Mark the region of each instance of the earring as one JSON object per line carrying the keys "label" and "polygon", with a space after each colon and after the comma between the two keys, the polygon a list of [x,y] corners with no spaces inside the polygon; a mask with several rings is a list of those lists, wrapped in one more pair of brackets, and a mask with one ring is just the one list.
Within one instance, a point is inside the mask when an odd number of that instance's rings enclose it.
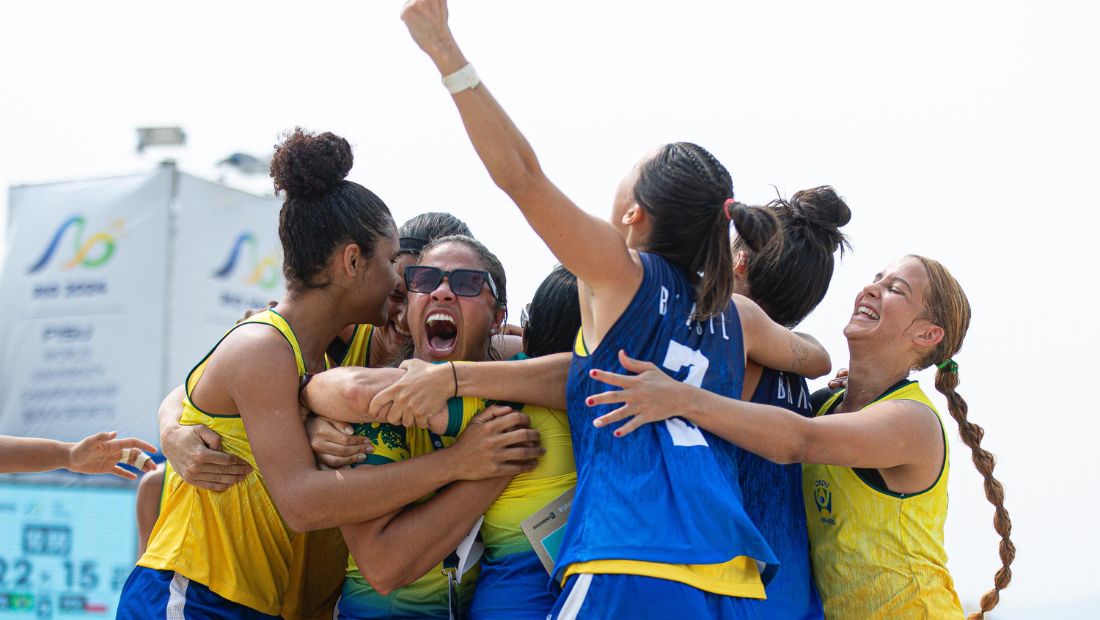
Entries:
{"label": "earring", "polygon": [[498,333],[498,329],[495,327],[491,327],[490,332],[491,335],[495,335]]}

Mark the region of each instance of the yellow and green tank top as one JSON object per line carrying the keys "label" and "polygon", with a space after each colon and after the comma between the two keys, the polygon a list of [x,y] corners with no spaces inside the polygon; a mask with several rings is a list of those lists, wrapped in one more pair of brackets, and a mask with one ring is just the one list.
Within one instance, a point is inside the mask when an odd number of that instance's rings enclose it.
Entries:
{"label": "yellow and green tank top", "polygon": [[[948,507],[947,484],[949,470],[948,443],[944,434],[944,458],[940,475],[932,486],[920,493],[896,494],[872,484],[852,468],[828,465],[806,464],[803,468],[803,486],[814,576],[828,618],[835,620],[887,620],[964,618],[963,612],[947,564],[943,540],[943,529]],[[893,387],[875,401],[910,400],[925,404],[939,419],[939,414],[917,383],[905,381]],[[824,415],[834,411],[844,395],[842,391],[830,397],[817,414]],[[859,411],[839,415],[860,415]]]}
{"label": "yellow and green tank top", "polygon": [[[282,617],[287,620],[331,620],[336,603],[340,596],[345,576],[348,551],[339,527],[299,534],[295,539],[290,580],[284,598]],[[364,366],[368,365],[373,326],[369,324],[360,324],[355,326],[352,339],[346,344],[339,366]],[[328,362],[331,366],[331,357]]]}
{"label": "yellow and green tank top", "polygon": [[[301,549],[300,535],[291,530],[277,511],[254,459],[240,414],[216,414],[204,411],[193,403],[191,396],[217,346],[217,344],[186,377],[181,425],[203,424],[221,436],[223,451],[240,457],[253,467],[252,472],[241,482],[222,492],[207,491],[185,483],[169,465],[166,469],[162,509],[152,533],[146,553],[139,559],[138,565],[159,570],[171,570],[208,587],[222,597],[270,615],[284,614],[284,597],[290,583],[296,548]],[[298,342],[289,324],[273,309],[252,316],[227,332],[247,324],[267,324],[280,332],[292,349],[299,374],[305,374],[305,365]]]}
{"label": "yellow and green tank top", "polygon": [[[362,618],[423,617],[448,617],[449,585],[441,563],[413,582],[395,590],[387,595],[379,594],[362,576],[353,557],[348,554],[346,577],[343,593],[339,605],[341,617]],[[444,435],[434,435],[423,429],[405,427],[383,423],[355,424],[355,433],[367,437],[374,447],[374,452],[367,457],[365,464],[379,466],[402,461],[453,445],[460,428],[460,421],[455,421],[453,412],[451,426]],[[464,609],[469,607],[480,566],[476,563],[465,572],[458,587],[459,604]],[[435,495],[434,491],[418,501],[425,502]]]}

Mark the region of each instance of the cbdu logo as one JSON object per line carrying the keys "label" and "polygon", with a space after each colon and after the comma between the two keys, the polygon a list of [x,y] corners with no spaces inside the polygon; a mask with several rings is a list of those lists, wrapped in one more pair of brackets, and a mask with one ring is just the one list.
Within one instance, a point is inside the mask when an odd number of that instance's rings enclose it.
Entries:
{"label": "cbdu logo", "polygon": [[[59,252],[58,248],[67,232],[72,228],[73,250],[71,256],[62,264],[61,269],[69,270],[79,265],[86,268],[98,268],[107,263],[112,257],[116,248],[116,237],[121,236],[126,220],[121,218],[112,221],[107,229],[96,233],[84,240],[86,222],[83,216],[75,215],[67,220],[57,229],[47,247],[37,262],[28,269],[27,274],[33,274],[43,270]],[[66,253],[61,251],[61,256]]]}
{"label": "cbdu logo", "polygon": [[[217,279],[228,280],[238,269],[238,262],[246,272],[243,281],[248,284],[255,285],[265,289],[275,288],[279,283],[279,263],[275,256],[269,255],[260,258],[258,243],[253,235],[246,231],[237,237],[223,266],[212,275]],[[243,259],[241,255],[247,252],[248,256],[247,260]]]}

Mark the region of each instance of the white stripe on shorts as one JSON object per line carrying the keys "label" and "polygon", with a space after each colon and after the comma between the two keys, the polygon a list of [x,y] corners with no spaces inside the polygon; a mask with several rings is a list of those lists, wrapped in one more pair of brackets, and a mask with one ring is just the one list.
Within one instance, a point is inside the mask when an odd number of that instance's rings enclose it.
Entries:
{"label": "white stripe on shorts", "polygon": [[186,594],[189,583],[189,579],[179,573],[175,573],[170,584],[170,594],[166,609],[166,620],[185,620],[184,609],[186,598]]}
{"label": "white stripe on shorts", "polygon": [[592,578],[592,574],[580,574],[575,577],[576,580],[558,615],[558,620],[576,620],[580,612],[589,589]]}

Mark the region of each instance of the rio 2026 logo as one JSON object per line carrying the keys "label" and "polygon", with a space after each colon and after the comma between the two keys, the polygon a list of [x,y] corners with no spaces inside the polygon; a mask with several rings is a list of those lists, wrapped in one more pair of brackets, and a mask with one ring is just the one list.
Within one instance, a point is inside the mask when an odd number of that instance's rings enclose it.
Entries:
{"label": "rio 2026 logo", "polygon": [[38,260],[28,269],[27,274],[33,274],[41,271],[49,265],[67,232],[72,228],[73,249],[72,254],[61,266],[61,270],[70,270],[78,266],[90,269],[102,267],[113,257],[116,249],[116,239],[122,235],[126,219],[120,218],[112,221],[107,229],[99,231],[84,239],[86,220],[82,215],[74,215],[68,219],[57,229],[45,250]]}
{"label": "rio 2026 logo", "polygon": [[269,255],[260,258],[258,243],[253,235],[247,231],[237,237],[224,264],[213,275],[216,279],[228,280],[235,272],[242,255],[247,248],[248,257],[247,266],[243,265],[246,270],[246,274],[243,280],[247,284],[259,286],[264,289],[273,289],[279,284],[280,276],[279,262],[275,256]]}

